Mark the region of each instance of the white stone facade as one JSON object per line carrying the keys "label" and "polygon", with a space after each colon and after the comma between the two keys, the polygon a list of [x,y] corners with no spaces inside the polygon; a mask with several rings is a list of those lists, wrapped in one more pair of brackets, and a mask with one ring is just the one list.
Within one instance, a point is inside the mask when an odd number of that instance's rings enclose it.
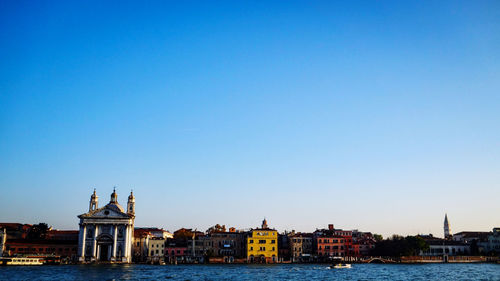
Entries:
{"label": "white stone facade", "polygon": [[7,236],[6,229],[4,228],[2,229],[0,229],[0,257],[2,257],[5,250],[5,245]]}
{"label": "white stone facade", "polygon": [[110,202],[102,208],[98,208],[98,198],[94,191],[90,201],[89,212],[78,216],[80,219],[80,228],[78,254],[80,262],[113,262],[128,263],[132,262],[132,248],[135,213],[134,215],[135,205],[135,199],[132,193],[129,197],[127,207],[127,212],[117,203],[117,193],[113,191]]}

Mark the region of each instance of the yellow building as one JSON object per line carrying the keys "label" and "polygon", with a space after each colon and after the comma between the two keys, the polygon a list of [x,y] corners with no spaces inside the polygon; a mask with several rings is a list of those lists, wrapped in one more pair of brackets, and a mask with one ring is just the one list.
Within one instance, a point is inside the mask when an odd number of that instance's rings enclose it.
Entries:
{"label": "yellow building", "polygon": [[250,234],[247,238],[247,261],[250,262],[273,263],[278,261],[278,233],[276,230],[268,228],[265,218],[262,223],[262,227],[257,229],[253,229]]}

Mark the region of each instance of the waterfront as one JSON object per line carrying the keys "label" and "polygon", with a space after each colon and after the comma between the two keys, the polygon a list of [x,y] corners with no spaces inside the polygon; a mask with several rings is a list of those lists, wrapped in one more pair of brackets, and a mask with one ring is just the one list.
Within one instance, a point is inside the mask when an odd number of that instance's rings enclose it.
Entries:
{"label": "waterfront", "polygon": [[352,269],[331,270],[326,264],[290,264],[268,265],[188,265],[166,266],[140,265],[79,265],[57,266],[22,266],[0,267],[0,280],[157,280],[161,279],[180,280],[500,280],[500,264],[427,264],[423,265],[379,264],[354,264]]}

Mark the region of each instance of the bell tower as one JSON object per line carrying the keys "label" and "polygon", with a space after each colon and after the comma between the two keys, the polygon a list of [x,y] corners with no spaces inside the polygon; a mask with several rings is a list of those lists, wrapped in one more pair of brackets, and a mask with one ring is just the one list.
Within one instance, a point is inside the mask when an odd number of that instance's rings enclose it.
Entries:
{"label": "bell tower", "polygon": [[127,213],[130,214],[135,215],[135,195],[134,197],[133,192],[132,190],[128,198],[127,207]]}
{"label": "bell tower", "polygon": [[89,207],[89,212],[93,211],[97,209],[98,209],[98,196],[96,194],[96,189],[94,188],[93,194],[91,196]]}
{"label": "bell tower", "polygon": [[450,231],[450,226],[447,216],[447,214],[445,214],[444,225],[444,238],[447,239],[451,236]]}
{"label": "bell tower", "polygon": [[268,229],[267,221],[264,217],[264,221],[263,219],[261,227],[263,229]]}

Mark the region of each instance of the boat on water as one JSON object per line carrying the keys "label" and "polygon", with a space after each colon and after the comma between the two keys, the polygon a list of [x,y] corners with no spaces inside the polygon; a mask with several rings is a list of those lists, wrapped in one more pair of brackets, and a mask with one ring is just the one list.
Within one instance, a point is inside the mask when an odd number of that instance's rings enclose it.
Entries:
{"label": "boat on water", "polygon": [[345,263],[342,262],[342,258],[340,257],[334,257],[332,258],[333,262],[332,265],[329,267],[332,269],[338,269],[347,268],[351,268],[351,264]]}
{"label": "boat on water", "polygon": [[331,268],[338,269],[347,268],[351,268],[351,264],[347,264],[343,263],[345,264],[335,264],[329,267]]}
{"label": "boat on water", "polygon": [[43,263],[43,259],[38,258],[18,257],[10,257],[8,258],[1,258],[0,261],[0,265],[42,265]]}

